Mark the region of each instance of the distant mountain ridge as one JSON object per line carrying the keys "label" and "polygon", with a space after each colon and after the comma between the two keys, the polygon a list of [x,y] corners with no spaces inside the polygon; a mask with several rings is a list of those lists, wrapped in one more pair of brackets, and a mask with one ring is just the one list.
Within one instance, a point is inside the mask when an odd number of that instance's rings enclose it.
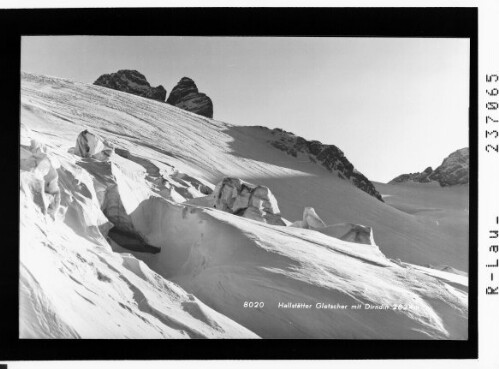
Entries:
{"label": "distant mountain ridge", "polygon": [[[101,75],[93,84],[99,86],[105,87],[162,102],[165,102],[167,92],[163,86],[152,87],[149,83],[144,75],[135,70],[120,70],[115,73],[105,74]],[[183,77],[172,90],[166,101],[169,104],[190,112],[210,118],[213,118],[213,104],[211,99],[204,93],[200,93],[194,81],[187,77]]]}
{"label": "distant mountain ridge", "polygon": [[270,131],[277,138],[269,143],[276,148],[292,156],[297,157],[298,153],[306,155],[312,162],[320,164],[331,172],[335,171],[339,178],[349,181],[358,188],[379,200],[384,202],[381,195],[367,177],[354,168],[353,164],[348,160],[342,151],[334,145],[327,145],[315,140],[309,141],[292,133],[277,128]]}
{"label": "distant mountain ridge", "polygon": [[434,170],[430,167],[426,168],[423,172],[404,174],[398,176],[389,182],[389,184],[412,182],[424,183],[437,182],[443,187],[469,183],[469,148],[463,148],[451,153],[448,157],[444,159],[441,165]]}

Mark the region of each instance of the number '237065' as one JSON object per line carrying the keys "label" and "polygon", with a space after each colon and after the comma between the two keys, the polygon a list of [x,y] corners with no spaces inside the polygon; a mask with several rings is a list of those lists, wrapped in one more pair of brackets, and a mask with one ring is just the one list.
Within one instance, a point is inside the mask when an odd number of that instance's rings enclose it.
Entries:
{"label": "number '237065'", "polygon": [[[486,124],[499,122],[499,117],[497,116],[497,112],[499,108],[499,104],[498,97],[499,91],[498,86],[499,76],[496,74],[486,74],[486,83],[487,83],[485,91],[487,95],[491,97],[486,103]],[[499,133],[497,129],[488,130],[489,126],[487,126],[485,132],[485,138],[488,139],[495,140],[491,143],[487,142],[485,148],[486,152],[493,153],[499,153],[499,144],[496,140],[498,139]]]}

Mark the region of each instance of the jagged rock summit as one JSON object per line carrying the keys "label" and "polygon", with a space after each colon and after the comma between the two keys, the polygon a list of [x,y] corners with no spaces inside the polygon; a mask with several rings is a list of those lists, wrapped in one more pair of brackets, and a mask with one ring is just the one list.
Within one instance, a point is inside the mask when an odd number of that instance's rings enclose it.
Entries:
{"label": "jagged rock summit", "polygon": [[446,186],[469,183],[469,148],[463,148],[450,154],[436,170],[430,175],[431,179],[439,182],[441,186]]}
{"label": "jagged rock summit", "polygon": [[310,141],[278,128],[276,128],[271,131],[275,139],[269,143],[276,148],[287,153],[295,157],[299,155],[307,157],[311,161],[315,163],[319,163],[329,171],[337,173],[338,177],[349,181],[363,191],[383,202],[382,196],[376,189],[374,185],[362,173],[355,169],[353,165],[339,148],[333,145],[327,145],[315,140]]}
{"label": "jagged rock summit", "polygon": [[434,170],[430,167],[419,173],[402,174],[388,183],[395,184],[393,183],[416,182],[423,183],[438,182],[442,187],[469,183],[469,148],[463,148],[452,153],[446,158],[444,160],[440,166]]}
{"label": "jagged rock summit", "polygon": [[209,118],[213,118],[213,105],[211,100],[205,93],[200,93],[194,81],[187,77],[183,77],[172,90],[166,102],[181,109],[201,115]]}
{"label": "jagged rock summit", "polygon": [[152,87],[149,83],[144,75],[135,70],[120,70],[115,73],[101,75],[94,83],[94,85],[101,86],[129,93],[162,102],[165,102],[167,92],[163,86]]}

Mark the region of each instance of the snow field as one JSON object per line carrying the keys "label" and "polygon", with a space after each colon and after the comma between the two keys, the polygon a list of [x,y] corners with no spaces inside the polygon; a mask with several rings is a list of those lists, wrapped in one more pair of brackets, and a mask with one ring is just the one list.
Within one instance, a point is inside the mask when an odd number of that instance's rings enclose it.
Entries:
{"label": "snow field", "polygon": [[[375,199],[311,163],[299,162],[265,144],[266,131],[256,127],[237,127],[198,116],[158,102],[94,86],[54,78],[23,74],[21,150],[26,165],[21,165],[21,337],[150,338],[170,337],[181,338],[322,338],[467,339],[467,279],[448,272],[419,267],[430,260],[459,267],[465,263],[455,255],[447,255],[453,238],[409,215]],[[207,193],[225,176],[237,177],[272,189],[283,217],[291,220],[302,219],[299,228],[267,224],[211,208]],[[69,152],[80,132],[89,127],[119,148],[109,162],[75,156]],[[303,208],[314,207],[325,222],[312,216],[304,228]],[[48,211],[54,203],[54,179],[55,170],[60,197],[55,213]],[[307,304],[312,308],[296,309],[282,307],[287,303]],[[247,301],[264,302],[264,307],[246,308]],[[346,305],[348,309],[325,309],[321,306]],[[32,140],[45,146],[41,153],[31,144]],[[135,250],[124,249],[119,242],[128,242]],[[352,233],[353,225],[362,224],[366,227]],[[369,309],[365,306],[389,306],[385,309]],[[117,229],[121,238],[112,235]]]}

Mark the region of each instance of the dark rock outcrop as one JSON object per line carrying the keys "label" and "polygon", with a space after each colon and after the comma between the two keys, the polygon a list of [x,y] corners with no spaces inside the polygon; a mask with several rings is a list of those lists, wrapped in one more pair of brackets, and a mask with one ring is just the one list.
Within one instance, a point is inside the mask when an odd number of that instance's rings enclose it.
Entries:
{"label": "dark rock outcrop", "polygon": [[412,181],[412,182],[427,183],[432,181],[429,179],[429,175],[434,171],[431,167],[427,167],[423,172],[419,173],[420,172],[405,174],[403,174],[397,177],[390,182],[388,183],[398,183]]}
{"label": "dark rock outcrop", "polygon": [[167,92],[163,86],[152,87],[147,80],[144,75],[134,70],[120,70],[115,73],[101,75],[94,83],[94,85],[101,86],[147,98],[159,101],[164,103]]}
{"label": "dark rock outcrop", "polygon": [[400,175],[388,183],[392,184],[396,183],[415,182],[421,183],[438,182],[442,187],[469,183],[469,148],[463,148],[452,153],[446,158],[444,160],[441,165],[434,170],[430,167],[420,173],[413,173]]}
{"label": "dark rock outcrop", "polygon": [[187,77],[183,77],[173,89],[170,94],[166,102],[181,109],[201,115],[209,118],[213,118],[213,105],[211,99],[205,94],[199,92],[197,87],[193,80]]}
{"label": "dark rock outcrop", "polygon": [[278,128],[271,131],[276,139],[270,142],[272,146],[295,157],[299,154],[307,156],[312,162],[320,164],[331,172],[336,172],[339,177],[349,181],[363,191],[376,198],[381,201],[383,201],[382,197],[373,184],[363,174],[356,170],[351,162],[345,157],[343,152],[337,147],[333,145],[326,145],[317,140],[310,141]]}
{"label": "dark rock outcrop", "polygon": [[441,186],[449,186],[459,184],[464,184],[469,183],[469,148],[464,148],[454,152],[448,156],[438,168],[430,175],[430,179],[439,182]]}

